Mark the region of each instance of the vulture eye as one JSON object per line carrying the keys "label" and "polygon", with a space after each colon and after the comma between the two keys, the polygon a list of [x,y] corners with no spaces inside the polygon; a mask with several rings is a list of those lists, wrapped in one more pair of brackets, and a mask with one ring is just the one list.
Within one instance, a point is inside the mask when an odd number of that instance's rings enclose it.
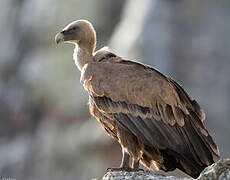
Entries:
{"label": "vulture eye", "polygon": [[76,30],[76,27],[74,27],[70,30]]}

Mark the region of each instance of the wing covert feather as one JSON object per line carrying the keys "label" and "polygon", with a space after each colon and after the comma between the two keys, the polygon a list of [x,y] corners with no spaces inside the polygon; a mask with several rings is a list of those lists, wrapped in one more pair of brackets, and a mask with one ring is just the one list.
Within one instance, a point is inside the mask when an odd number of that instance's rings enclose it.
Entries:
{"label": "wing covert feather", "polygon": [[[81,81],[87,91],[92,95],[96,97],[102,97],[104,96],[109,98],[115,102],[124,102],[128,104],[136,104],[140,106],[149,108],[154,110],[160,114],[163,118],[161,119],[167,124],[174,125],[176,122],[181,128],[184,124],[183,114],[188,114],[190,109],[194,110],[198,115],[201,111],[198,112],[198,105],[196,102],[197,111],[195,111],[192,105],[192,101],[183,89],[177,84],[173,83],[173,81],[154,69],[139,63],[135,62],[122,60],[119,62],[116,58],[112,58],[113,60],[112,62],[108,60],[104,62],[95,62],[87,64],[83,68],[81,77]],[[154,113],[155,119],[159,119],[158,116]],[[129,110],[131,110],[132,106],[129,106]]]}

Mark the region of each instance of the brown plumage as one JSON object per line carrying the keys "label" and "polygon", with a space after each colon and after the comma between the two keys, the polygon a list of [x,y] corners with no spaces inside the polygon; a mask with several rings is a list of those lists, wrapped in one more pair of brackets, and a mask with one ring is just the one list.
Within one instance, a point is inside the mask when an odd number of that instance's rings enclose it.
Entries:
{"label": "brown plumage", "polygon": [[[126,60],[104,49],[98,51],[94,53],[96,39],[95,32],[91,24],[83,19],[70,24],[61,32],[56,35],[56,42],[58,43],[62,41],[76,44],[74,55],[75,62],[81,72],[81,82],[89,94],[89,104],[90,112],[101,124],[107,133],[118,141],[122,147],[123,156],[120,168],[111,168],[114,170],[138,170],[139,166],[139,161],[148,168],[167,171],[171,171],[178,168],[192,177],[196,178],[204,168],[210,165],[219,159],[219,152],[218,148],[204,126],[202,122],[205,118],[205,114],[197,102],[188,95],[178,83],[149,66],[134,61]],[[129,162],[130,157],[133,161],[131,168]]]}

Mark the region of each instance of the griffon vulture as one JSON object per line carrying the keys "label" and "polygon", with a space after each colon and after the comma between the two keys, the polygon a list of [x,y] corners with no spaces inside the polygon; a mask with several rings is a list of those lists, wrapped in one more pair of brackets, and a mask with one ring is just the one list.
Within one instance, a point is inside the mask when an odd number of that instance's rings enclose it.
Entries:
{"label": "griffon vulture", "polygon": [[[91,23],[85,20],[79,20],[73,22],[68,25],[59,33],[55,37],[56,43],[64,42],[73,43],[76,45],[73,56],[76,65],[81,72],[81,77],[80,81],[89,95],[89,105],[90,113],[99,121],[106,132],[120,143],[122,148],[122,159],[120,168],[110,168],[114,170],[138,171],[140,161],[146,168],[167,171],[171,171],[177,168],[196,179],[202,170],[216,161],[220,158],[219,151],[217,146],[208,132],[205,128],[202,122],[205,118],[205,114],[199,105],[196,100],[192,99],[180,85],[172,79],[164,75],[152,67],[133,61],[124,59],[104,49],[94,52],[96,43],[96,36],[95,31]],[[132,160],[132,164],[130,166],[130,160]]]}

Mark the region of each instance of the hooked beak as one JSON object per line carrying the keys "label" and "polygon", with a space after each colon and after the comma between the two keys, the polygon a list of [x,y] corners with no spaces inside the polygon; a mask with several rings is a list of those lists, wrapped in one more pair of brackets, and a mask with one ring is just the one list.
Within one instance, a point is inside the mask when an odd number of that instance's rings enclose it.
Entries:
{"label": "hooked beak", "polygon": [[55,37],[55,41],[58,45],[59,43],[64,41],[64,34],[62,30],[60,33],[59,31],[58,35],[57,33]]}

